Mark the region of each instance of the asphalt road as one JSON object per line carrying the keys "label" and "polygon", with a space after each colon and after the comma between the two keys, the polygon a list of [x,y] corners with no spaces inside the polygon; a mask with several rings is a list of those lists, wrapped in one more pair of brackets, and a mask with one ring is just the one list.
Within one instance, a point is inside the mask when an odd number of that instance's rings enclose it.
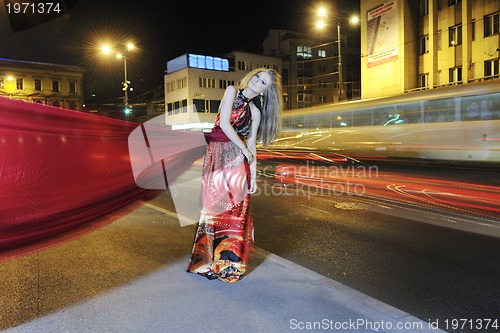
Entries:
{"label": "asphalt road", "polygon": [[[443,227],[432,222],[437,218],[446,218],[446,214],[438,215],[415,206],[410,210],[391,205],[386,201],[371,201],[361,196],[331,195],[286,188],[273,177],[259,177],[260,194],[252,196],[252,206],[254,214],[256,246],[307,268],[428,322],[438,323],[440,329],[449,332],[500,332],[500,243],[499,238]],[[9,304],[0,315],[0,329],[7,328],[45,313],[60,310],[150,273],[167,263],[174,262],[190,250],[195,224],[179,229],[178,225],[166,228],[164,221],[143,217],[150,228],[137,228],[135,224],[125,225],[114,223],[112,228],[103,228],[60,245],[14,260],[2,262],[0,292],[0,304]],[[498,174],[494,171],[473,173],[469,170],[441,171],[432,174],[498,185]],[[174,216],[176,208],[168,189],[150,203]],[[408,170],[406,166],[393,169],[394,177],[398,177],[398,171]],[[177,235],[173,241],[165,242],[173,234]],[[42,278],[55,275],[50,279]],[[64,272],[59,275],[52,272]],[[426,172],[419,167],[419,172]]]}
{"label": "asphalt road", "polygon": [[[271,178],[260,179],[261,194],[253,197],[256,243],[260,247],[344,284],[422,319],[439,323],[439,327],[448,332],[500,332],[500,244],[499,238],[439,226],[432,223],[436,217],[424,210],[420,214],[416,206],[405,216],[403,210],[395,213],[395,207],[381,203],[377,204],[356,196],[340,195],[318,195],[313,192],[309,193],[302,188],[294,193],[294,188],[280,189],[279,184]],[[469,179],[490,184],[495,173],[463,171],[426,170],[442,177],[463,178],[466,173]],[[427,172],[420,167],[418,172]],[[394,169],[396,179],[398,167]],[[406,170],[408,166],[398,169]]]}

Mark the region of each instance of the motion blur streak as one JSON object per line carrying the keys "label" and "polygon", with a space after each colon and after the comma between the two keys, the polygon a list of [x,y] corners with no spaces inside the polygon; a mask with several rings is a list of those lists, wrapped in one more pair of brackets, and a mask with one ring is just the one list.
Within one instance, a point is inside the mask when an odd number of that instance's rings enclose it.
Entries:
{"label": "motion blur streak", "polygon": [[283,114],[283,124],[279,140],[271,147],[275,150],[282,149],[289,150],[294,149],[340,153],[358,158],[366,157],[418,159],[432,161],[450,161],[473,164],[477,163],[494,165],[500,163],[500,86],[496,79],[457,86],[444,87],[400,95],[339,103],[324,104],[312,107],[288,111]]}
{"label": "motion blur streak", "polygon": [[[396,203],[410,207],[413,215],[421,215],[425,211],[443,212],[451,222],[457,217],[467,220],[469,224],[483,225],[496,233],[500,230],[500,187],[493,185],[475,183],[470,180],[439,179],[431,174],[424,174],[411,168],[401,168],[397,171],[388,171],[373,165],[353,162],[337,162],[333,154],[327,154],[323,157],[314,159],[310,153],[306,152],[301,156],[297,151],[287,154],[281,150],[273,155],[272,151],[265,151],[263,155],[268,164],[274,160],[274,167],[263,170],[263,174],[268,177],[273,177],[284,186],[290,186],[313,195],[321,195],[331,197],[348,196],[354,200],[381,204]],[[333,163],[326,164],[324,160],[332,160]],[[309,158],[307,162],[303,162],[305,157]]]}
{"label": "motion blur streak", "polygon": [[[342,173],[334,172],[319,172],[313,167],[302,167],[289,164],[281,164],[276,167],[276,175],[284,183],[309,185],[323,188],[331,193],[343,192],[339,194],[360,194],[358,189],[363,188],[363,195],[374,197],[384,198],[441,209],[472,215],[490,218],[498,218],[500,214],[500,187],[490,186],[453,181],[443,181],[421,177],[408,173],[404,177],[399,172],[396,180],[393,173],[378,172],[368,177],[353,175],[349,172]],[[324,191],[320,193],[328,193]]]}
{"label": "motion blur streak", "polygon": [[[139,124],[88,114],[81,112],[0,97],[0,259],[22,254],[60,241],[111,222],[122,212],[137,205],[148,196],[155,196],[158,192],[138,187],[135,182],[129,155],[128,136]],[[163,177],[163,175],[151,175],[151,177]],[[185,162],[186,168],[193,163]]]}

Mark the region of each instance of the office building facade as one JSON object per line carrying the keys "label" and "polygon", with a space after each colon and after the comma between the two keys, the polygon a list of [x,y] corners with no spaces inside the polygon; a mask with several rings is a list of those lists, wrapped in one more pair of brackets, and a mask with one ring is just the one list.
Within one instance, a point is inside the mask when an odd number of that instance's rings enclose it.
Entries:
{"label": "office building facade", "polygon": [[[360,99],[360,79],[361,81],[359,49],[359,39],[355,30],[345,27],[338,40],[337,28],[321,35],[317,32],[308,34],[282,30],[269,30],[269,34],[262,44],[264,55],[278,57],[283,59],[283,86],[285,94],[286,109],[299,109],[327,103],[336,103],[342,101]],[[342,75],[342,80],[339,79],[339,71]],[[342,47],[338,45],[339,39]],[[339,48],[341,52],[339,58]]]}
{"label": "office building facade", "polygon": [[80,67],[53,64],[0,58],[0,96],[5,96],[11,98],[17,99],[80,111],[83,109],[83,76],[86,70]]}
{"label": "office building facade", "polygon": [[167,68],[164,75],[165,95],[165,124],[177,128],[184,127],[190,129],[197,128],[201,130],[207,130],[213,126],[221,100],[227,86],[232,85],[237,86],[242,78],[249,72],[259,67],[272,68],[282,73],[281,59],[267,56],[237,51],[233,51],[221,57],[196,54],[184,54],[167,62]]}
{"label": "office building facade", "polygon": [[433,89],[448,85],[465,84],[472,82],[499,78],[500,40],[500,0],[361,0],[361,53],[362,99],[399,94],[416,90]]}

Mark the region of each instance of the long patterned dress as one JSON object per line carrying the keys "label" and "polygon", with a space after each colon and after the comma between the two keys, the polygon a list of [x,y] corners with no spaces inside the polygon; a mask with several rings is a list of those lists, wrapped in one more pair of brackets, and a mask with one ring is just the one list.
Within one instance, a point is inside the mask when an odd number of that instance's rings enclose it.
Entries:
{"label": "long patterned dress", "polygon": [[[220,112],[208,139],[207,150],[204,160],[202,175],[202,209],[195,236],[191,257],[187,271],[203,275],[209,279],[217,279],[227,282],[235,282],[243,277],[253,251],[254,237],[253,217],[250,208],[250,196],[247,192],[250,174],[248,163],[240,148],[231,142],[220,128]],[[240,90],[233,104],[231,116],[231,124],[242,140],[249,134],[251,122],[251,112],[248,104],[250,100],[246,99]]]}

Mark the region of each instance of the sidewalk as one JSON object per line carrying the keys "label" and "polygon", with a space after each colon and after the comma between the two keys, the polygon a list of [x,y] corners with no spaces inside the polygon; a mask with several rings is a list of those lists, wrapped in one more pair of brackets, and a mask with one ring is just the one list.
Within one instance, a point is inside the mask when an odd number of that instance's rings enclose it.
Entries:
{"label": "sidewalk", "polygon": [[54,247],[0,264],[0,316],[3,332],[10,333],[43,332],[141,332],[190,332],[258,332],[273,333],[298,331],[359,332],[444,332],[430,327],[428,323],[257,247],[249,273],[240,281],[230,284],[186,272],[195,225],[180,227],[174,214],[149,204],[128,214],[110,225]]}

